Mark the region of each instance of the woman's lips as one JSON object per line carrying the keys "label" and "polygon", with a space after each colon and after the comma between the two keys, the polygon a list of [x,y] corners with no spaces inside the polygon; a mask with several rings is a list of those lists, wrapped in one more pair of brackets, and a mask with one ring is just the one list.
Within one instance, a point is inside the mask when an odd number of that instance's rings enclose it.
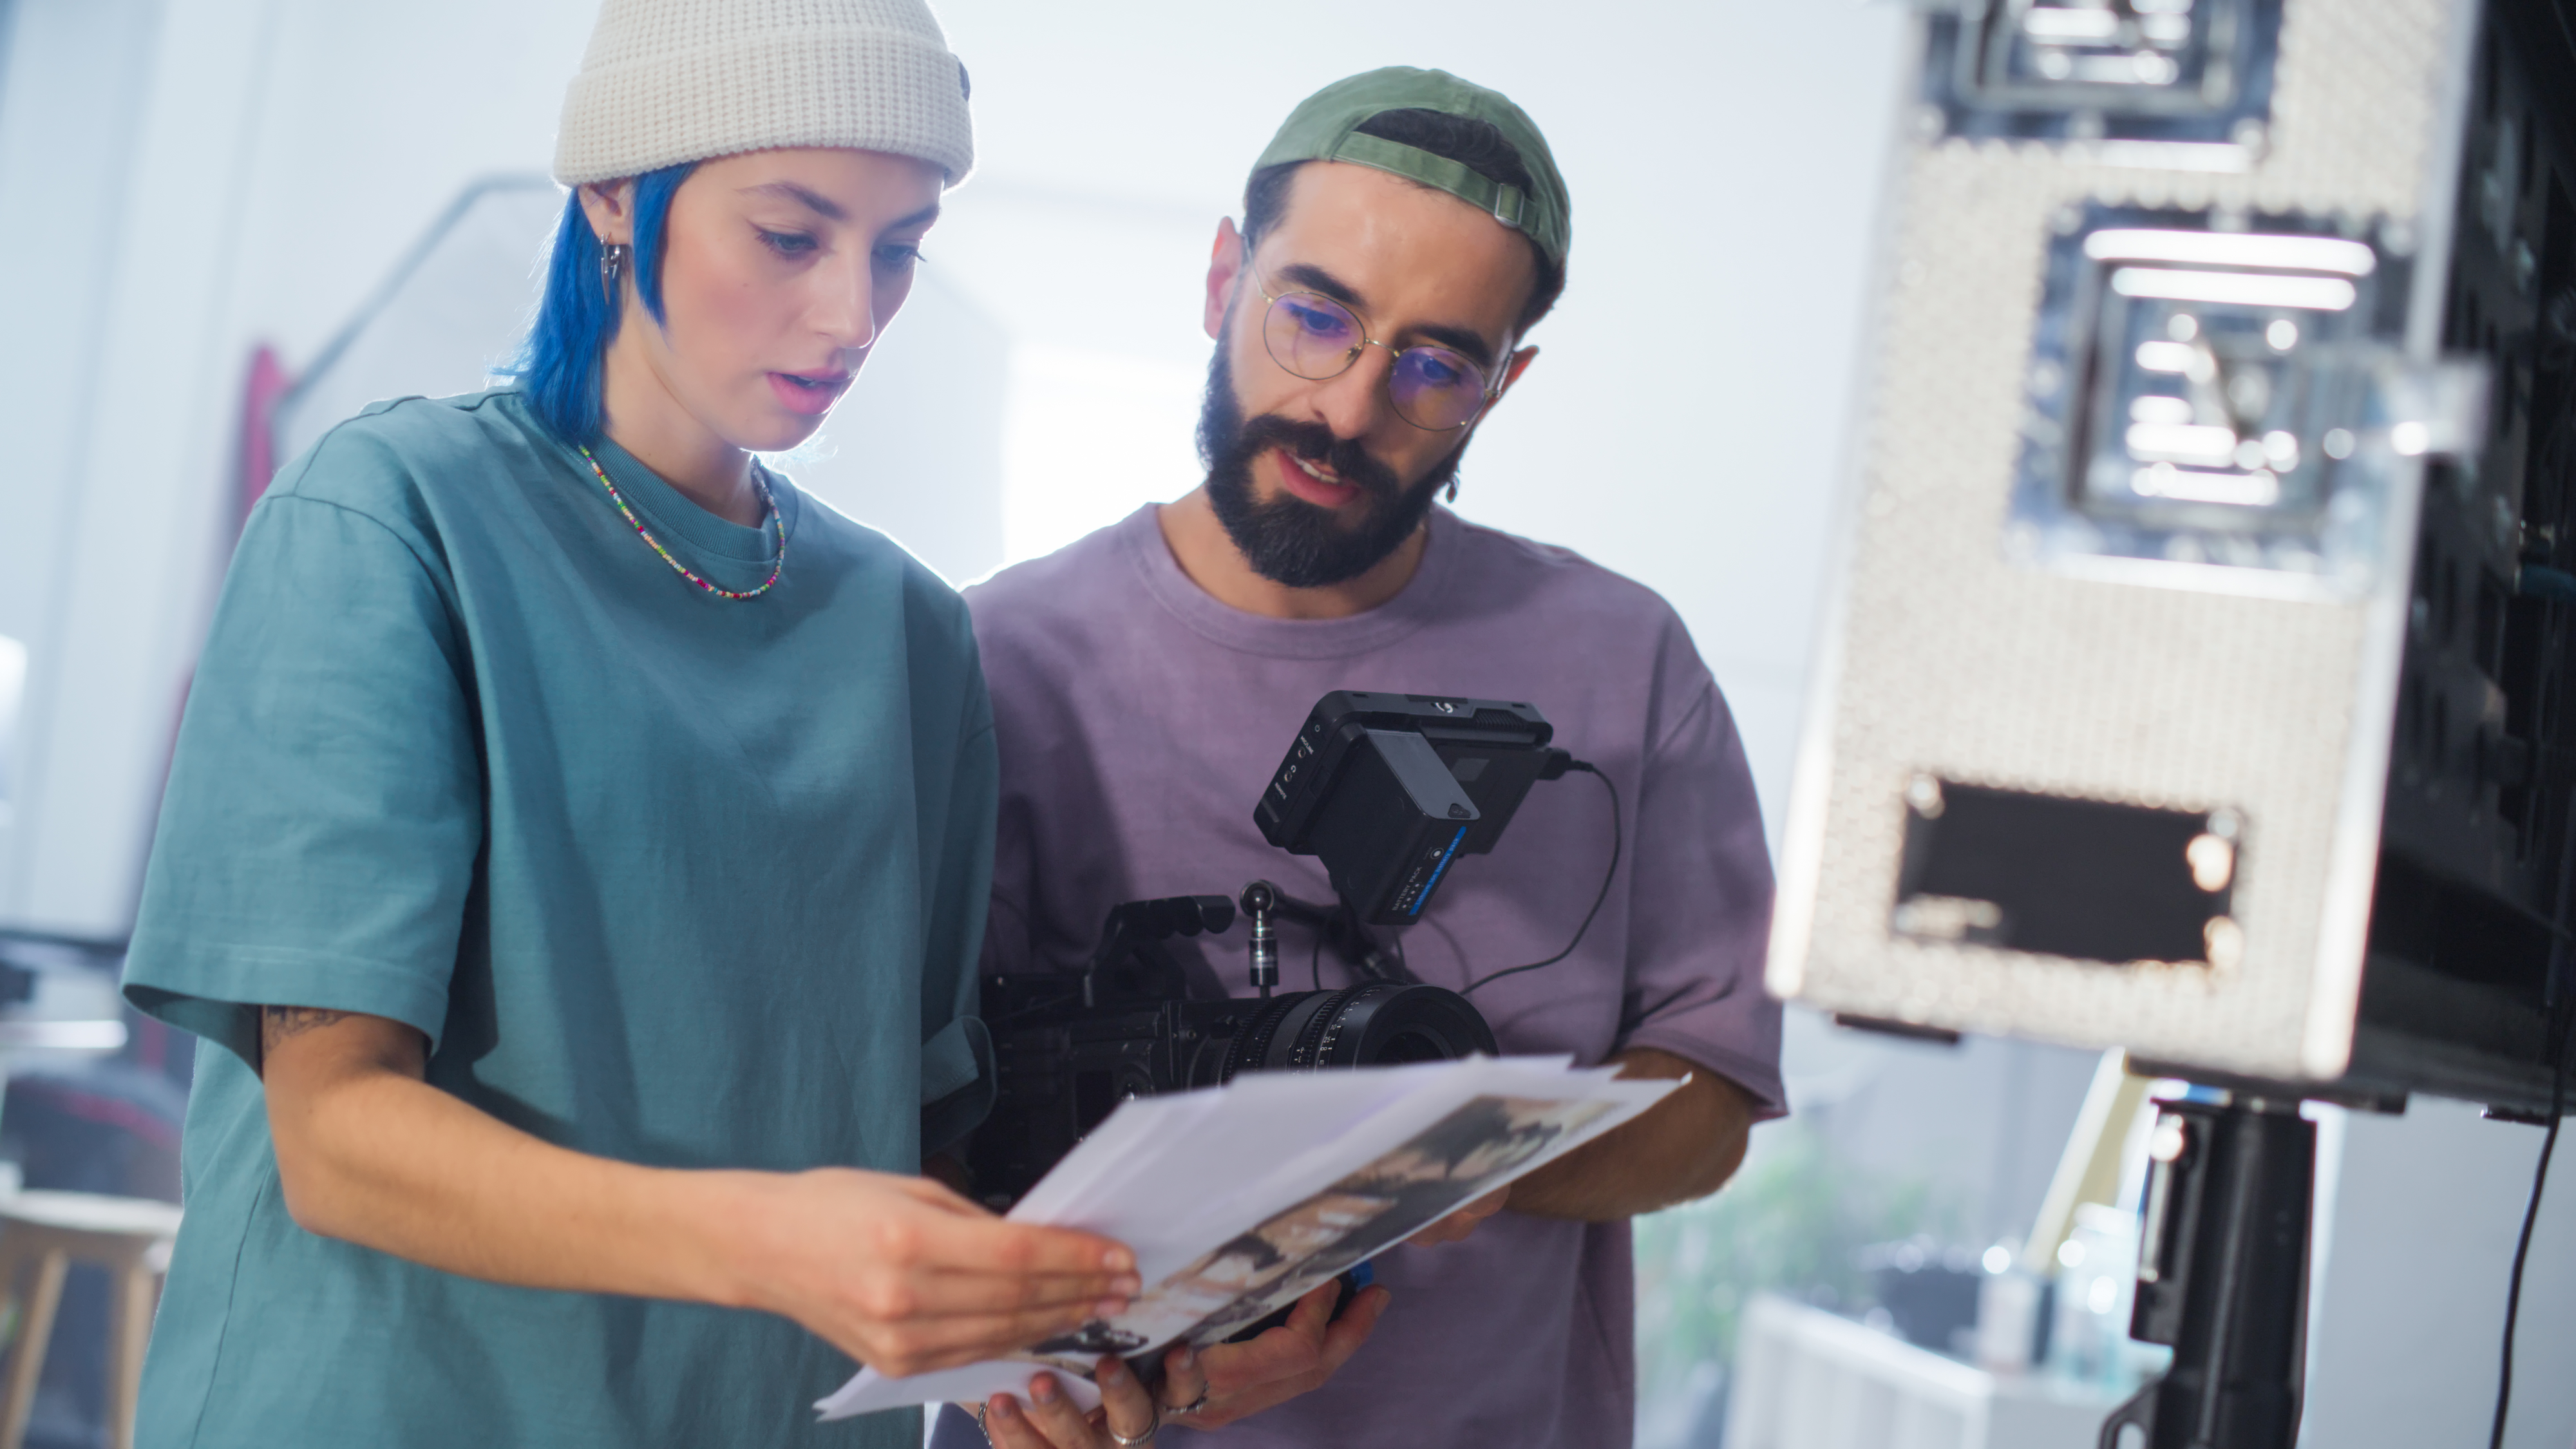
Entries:
{"label": "woman's lips", "polygon": [[767,375],[775,395],[789,411],[803,415],[819,415],[829,411],[854,378],[854,373],[802,374],[772,372]]}
{"label": "woman's lips", "polygon": [[1359,497],[1363,490],[1359,486],[1330,478],[1319,473],[1310,465],[1285,448],[1272,448],[1274,465],[1285,488],[1293,495],[1312,504],[1329,509],[1338,509]]}

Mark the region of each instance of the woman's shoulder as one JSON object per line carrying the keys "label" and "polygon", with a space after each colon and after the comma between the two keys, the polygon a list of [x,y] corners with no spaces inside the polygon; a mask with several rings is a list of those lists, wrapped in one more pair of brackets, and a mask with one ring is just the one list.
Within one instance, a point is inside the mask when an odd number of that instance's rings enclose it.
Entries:
{"label": "woman's shoulder", "polygon": [[424,523],[437,509],[426,506],[433,495],[459,486],[487,486],[495,471],[537,465],[551,447],[513,390],[500,389],[445,398],[408,397],[377,402],[330,429],[301,455],[281,468],[264,495],[269,498],[305,500],[361,512],[391,525]]}
{"label": "woman's shoulder", "polygon": [[971,640],[966,607],[955,586],[890,536],[841,512],[802,487],[797,488],[796,529],[790,545],[798,554],[829,559],[841,567],[897,579],[908,626],[948,641]]}

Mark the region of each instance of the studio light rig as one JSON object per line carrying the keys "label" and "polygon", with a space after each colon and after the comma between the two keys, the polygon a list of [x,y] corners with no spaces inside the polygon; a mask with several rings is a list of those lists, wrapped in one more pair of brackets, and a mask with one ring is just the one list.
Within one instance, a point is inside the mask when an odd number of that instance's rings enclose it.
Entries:
{"label": "studio light rig", "polygon": [[2393,1109],[2420,1091],[2485,1103],[2494,1116],[2554,1123],[2567,1107],[2568,1036],[2576,1010],[2576,190],[2576,54],[2565,0],[1922,0],[1910,123],[1895,152],[1866,400],[1817,685],[1784,828],[1769,987],[1841,1017],[1919,1032],[1991,1032],[2128,1052],[2140,1069],[2203,1083],[2220,1101],[2166,1103],[2156,1128],[2133,1335],[2176,1348],[2172,1370],[2105,1428],[2161,1449],[2289,1449],[2296,1437],[2314,1140],[2303,1099]]}

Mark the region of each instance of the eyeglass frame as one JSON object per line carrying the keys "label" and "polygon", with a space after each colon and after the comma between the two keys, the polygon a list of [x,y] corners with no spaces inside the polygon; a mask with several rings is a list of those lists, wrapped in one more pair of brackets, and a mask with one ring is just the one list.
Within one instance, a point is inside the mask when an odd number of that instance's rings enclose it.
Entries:
{"label": "eyeglass frame", "polygon": [[[1390,369],[1387,380],[1389,406],[1399,419],[1423,432],[1456,432],[1475,425],[1508,382],[1501,368],[1490,369],[1447,344],[1429,343],[1403,348],[1367,336],[1368,324],[1357,308],[1320,292],[1302,289],[1271,295],[1252,264],[1248,242],[1243,247],[1242,273],[1265,299],[1264,351],[1281,370],[1304,381],[1327,382],[1348,373],[1366,346],[1377,345],[1390,353]],[[1341,368],[1323,378],[1311,378],[1287,366],[1270,347],[1266,325],[1267,311],[1288,297],[1310,297],[1343,310],[1359,325],[1361,340],[1350,349]],[[1474,413],[1461,422],[1445,428],[1432,428],[1411,418],[1393,397],[1394,363],[1400,361],[1406,352],[1433,348],[1456,357],[1489,381],[1479,389],[1480,400]]]}

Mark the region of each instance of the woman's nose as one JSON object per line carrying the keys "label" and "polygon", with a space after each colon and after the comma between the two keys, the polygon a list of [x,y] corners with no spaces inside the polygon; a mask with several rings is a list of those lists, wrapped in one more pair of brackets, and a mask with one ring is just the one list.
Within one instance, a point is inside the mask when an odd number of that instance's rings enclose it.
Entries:
{"label": "woman's nose", "polygon": [[875,297],[874,276],[867,258],[862,257],[852,271],[835,270],[835,274],[827,283],[814,323],[842,351],[861,351],[872,345],[878,330],[874,306]]}

